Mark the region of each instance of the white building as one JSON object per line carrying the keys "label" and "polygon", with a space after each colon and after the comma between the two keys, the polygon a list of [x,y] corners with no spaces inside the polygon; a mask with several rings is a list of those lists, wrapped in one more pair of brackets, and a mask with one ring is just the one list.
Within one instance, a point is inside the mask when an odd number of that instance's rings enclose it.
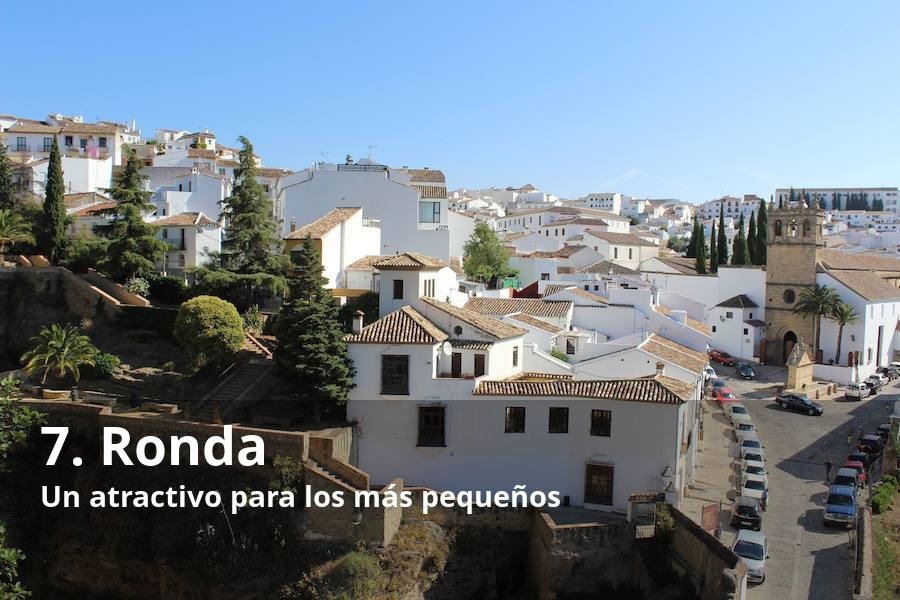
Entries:
{"label": "white building", "polygon": [[161,272],[176,277],[184,277],[186,269],[201,266],[208,262],[210,253],[220,253],[224,232],[221,223],[201,213],[182,213],[151,220],[153,224],[159,227],[157,237],[167,243],[170,247],[162,261],[155,266]]}
{"label": "white building", "polygon": [[568,206],[590,208],[597,209],[616,214],[620,214],[622,209],[622,194],[611,192],[606,193],[592,193],[573,201],[568,201],[564,204]]}
{"label": "white building", "polygon": [[10,127],[6,133],[6,143],[11,157],[14,161],[24,163],[49,157],[53,139],[56,138],[60,153],[66,156],[85,157],[99,159],[112,158],[114,165],[122,165],[122,136],[117,126],[109,124],[90,124],[72,120],[57,122],[49,121],[45,122],[20,121]]}
{"label": "white building", "polygon": [[766,325],[764,309],[748,296],[740,293],[709,308],[707,316],[707,323],[710,327],[712,336],[712,348],[724,351],[736,357],[753,361],[760,361],[760,342],[765,339]]}
{"label": "white building", "polygon": [[496,226],[498,231],[512,232],[529,231],[541,231],[542,235],[564,239],[580,231],[577,225],[572,228],[566,228],[565,222],[585,219],[603,221],[600,225],[590,225],[595,229],[603,229],[615,232],[626,233],[630,232],[630,223],[628,218],[608,212],[595,209],[564,206],[556,206],[516,212],[508,212],[505,217],[497,217]]}
{"label": "white building", "polygon": [[754,195],[745,195],[740,197],[725,196],[721,198],[707,202],[697,207],[697,214],[700,219],[705,220],[718,219],[721,211],[725,218],[732,217],[736,222],[743,214],[745,222],[758,211],[761,198]]}
{"label": "white building", "polygon": [[620,233],[590,229],[584,231],[582,235],[570,240],[570,243],[585,245],[595,250],[603,258],[630,269],[637,269],[642,262],[659,254],[659,238],[628,233]]}

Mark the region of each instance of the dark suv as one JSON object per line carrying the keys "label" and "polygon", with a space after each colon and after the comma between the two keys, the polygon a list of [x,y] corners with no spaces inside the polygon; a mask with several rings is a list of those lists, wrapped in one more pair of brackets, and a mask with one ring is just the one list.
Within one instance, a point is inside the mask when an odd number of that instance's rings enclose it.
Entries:
{"label": "dark suv", "polygon": [[760,505],[758,499],[742,496],[738,496],[734,501],[733,509],[731,519],[731,525],[738,529],[750,529],[760,531],[762,520]]}
{"label": "dark suv", "polygon": [[776,398],[776,403],[783,408],[794,410],[799,412],[803,412],[812,416],[821,416],[824,410],[821,404],[814,402],[804,395],[788,393],[781,393]]}

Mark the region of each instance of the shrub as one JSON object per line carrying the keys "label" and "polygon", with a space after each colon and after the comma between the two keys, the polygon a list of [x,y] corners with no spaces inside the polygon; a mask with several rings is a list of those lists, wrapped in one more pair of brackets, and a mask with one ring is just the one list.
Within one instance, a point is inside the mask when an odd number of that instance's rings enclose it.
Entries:
{"label": "shrub", "polygon": [[161,370],[165,372],[171,372],[175,371],[175,363],[172,361],[167,361],[160,366]]}
{"label": "shrub", "polygon": [[258,305],[251,305],[242,315],[243,324],[246,331],[254,335],[261,333],[265,324],[265,320],[261,311],[260,310]]}
{"label": "shrub", "polygon": [[128,292],[145,297],[149,296],[150,290],[149,283],[142,277],[134,276],[126,281],[125,287]]}
{"label": "shrub", "polygon": [[188,295],[188,287],[182,280],[168,276],[161,276],[150,281],[149,292],[151,298],[158,301],[173,304],[180,304],[185,301]]}
{"label": "shrub", "polygon": [[661,545],[666,546],[670,544],[673,538],[675,529],[675,523],[666,503],[660,502],[656,504],[656,513],[655,536],[657,540]]}
{"label": "shrub", "polygon": [[380,593],[385,583],[385,577],[381,566],[377,558],[364,552],[355,551],[347,554],[332,575],[333,584],[328,587],[334,588],[334,596],[341,597],[345,594],[350,598],[357,600],[373,599],[381,597]]}
{"label": "shrub", "polygon": [[200,366],[210,363],[222,363],[240,350],[244,340],[243,322],[234,305],[222,299],[210,296],[197,296],[181,305],[175,321],[174,332],[175,338],[184,349],[195,366]]}
{"label": "shrub", "polygon": [[894,494],[895,493],[888,488],[880,488],[873,494],[872,501],[872,506],[874,514],[880,514],[891,509]]}
{"label": "shrub", "polygon": [[121,362],[119,358],[113,354],[100,352],[96,357],[94,365],[89,370],[89,375],[94,378],[99,379],[107,379],[111,378],[116,368],[120,366]]}
{"label": "shrub", "polygon": [[550,350],[550,354],[555,358],[564,362],[568,362],[567,355],[561,351],[555,348]]}

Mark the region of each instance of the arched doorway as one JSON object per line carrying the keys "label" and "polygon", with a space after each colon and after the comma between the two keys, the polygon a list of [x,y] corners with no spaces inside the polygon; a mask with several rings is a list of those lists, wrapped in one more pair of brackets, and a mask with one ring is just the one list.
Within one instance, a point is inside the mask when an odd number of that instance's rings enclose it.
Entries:
{"label": "arched doorway", "polygon": [[790,355],[792,350],[794,346],[797,342],[797,338],[796,334],[792,331],[788,331],[783,338],[783,350],[782,363],[786,363],[787,360]]}

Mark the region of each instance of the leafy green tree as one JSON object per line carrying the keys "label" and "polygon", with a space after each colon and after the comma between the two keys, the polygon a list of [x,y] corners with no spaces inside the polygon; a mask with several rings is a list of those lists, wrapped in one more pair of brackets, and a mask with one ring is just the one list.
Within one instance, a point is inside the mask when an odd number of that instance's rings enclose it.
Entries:
{"label": "leafy green tree", "polygon": [[352,320],[357,310],[363,312],[363,318],[365,323],[370,323],[378,319],[379,313],[379,295],[374,292],[368,291],[354,298],[348,299],[346,303],[340,307],[339,312],[340,321],[348,333],[352,330]]}
{"label": "leafy green tree", "polygon": [[0,210],[4,209],[11,210],[14,206],[14,197],[12,179],[12,169],[5,144],[0,143]]}
{"label": "leafy green tree", "polygon": [[672,250],[678,253],[684,252],[687,247],[688,240],[684,237],[675,235],[675,236],[670,237],[667,243],[667,247]]}
{"label": "leafy green tree", "polygon": [[758,246],[757,237],[757,231],[755,214],[751,213],[749,220],[749,224],[747,240],[748,253],[750,264],[759,264],[757,257]]}
{"label": "leafy green tree", "polygon": [[720,210],[718,232],[716,240],[718,265],[728,265],[729,252],[728,243],[725,231],[724,216],[724,210]]}
{"label": "leafy green tree", "polygon": [[743,214],[741,214],[738,225],[736,234],[733,243],[733,254],[731,262],[732,265],[750,265],[750,258],[746,235],[744,228],[745,224]]}
{"label": "leafy green tree", "polygon": [[701,224],[698,229],[698,236],[695,252],[695,269],[698,274],[707,274],[707,254],[704,229]]}
{"label": "leafy green tree", "polygon": [[685,249],[685,258],[696,258],[697,241],[699,238],[699,225],[697,216],[695,215],[693,219],[693,227],[692,232]]}
{"label": "leafy green tree", "polygon": [[838,328],[836,352],[834,361],[835,365],[840,365],[841,352],[843,331],[846,325],[855,323],[859,320],[859,316],[852,306],[841,301],[836,303],[833,307],[831,313],[827,316],[838,324]]}
{"label": "leafy green tree", "polygon": [[56,138],[54,136],[49,156],[48,173],[38,238],[40,249],[53,264],[64,255],[67,242],[65,229],[67,217],[64,201],[65,188],[60,154]]}
{"label": "leafy green tree", "polygon": [[275,331],[279,342],[275,357],[280,368],[291,382],[291,400],[299,404],[311,404],[317,420],[321,409],[332,410],[346,404],[348,393],[354,386],[355,370],[349,357],[337,305],[324,287],[325,279],[322,275],[323,268],[314,243],[308,238],[303,241],[301,248],[292,253],[301,255],[295,261],[299,271],[294,281],[299,283],[292,288],[292,297],[282,308],[275,323]]}
{"label": "leafy green tree", "polygon": [[758,262],[755,264],[765,265],[767,261],[767,238],[768,234],[767,217],[767,207],[765,201],[761,201],[759,210],[757,212],[757,226],[756,231],[757,237],[756,241],[757,245],[756,257]]}
{"label": "leafy green tree", "polygon": [[817,284],[814,288],[803,288],[798,295],[798,300],[793,309],[795,313],[815,319],[815,351],[817,358],[820,347],[820,340],[821,318],[835,314],[835,308],[841,301],[839,295],[832,289],[826,286]]}
{"label": "leafy green tree", "polygon": [[495,283],[497,279],[513,274],[515,270],[508,265],[509,253],[502,245],[496,233],[484,222],[478,222],[475,226],[473,233],[463,246],[464,256],[463,267],[466,275],[470,278],[478,281]]}
{"label": "leafy green tree", "polygon": [[[4,470],[6,458],[10,450],[26,441],[32,427],[43,422],[43,415],[29,408],[18,401],[18,382],[11,378],[0,379],[0,470]],[[7,545],[5,527],[0,522],[0,600],[19,600],[32,596],[17,580],[19,564],[26,556],[19,550]]]}
{"label": "leafy green tree", "polygon": [[109,245],[109,240],[97,237],[92,234],[85,236],[79,236],[72,239],[68,248],[66,259],[63,261],[66,267],[75,272],[85,272],[89,268],[97,268],[104,260],[107,255],[107,249]]}
{"label": "leafy green tree", "polygon": [[80,378],[80,368],[86,365],[93,366],[99,352],[87,336],[82,334],[78,328],[72,325],[53,324],[41,328],[38,335],[31,339],[36,345],[20,357],[25,369],[29,374],[38,371],[43,371],[41,383],[46,383],[48,375],[54,372],[61,381],[70,373],[77,384]]}
{"label": "leafy green tree", "polygon": [[145,216],[155,208],[149,200],[153,193],[143,189],[143,182],[148,178],[140,172],[141,163],[132,148],[127,148],[126,153],[126,163],[121,172],[113,178],[113,187],[105,190],[117,204],[102,213],[113,218],[110,223],[99,228],[102,235],[109,240],[105,255],[100,265],[103,270],[119,282],[124,282],[134,276],[154,272],[156,261],[164,257],[168,249],[167,243],[156,237],[158,227],[144,220]]}
{"label": "leafy green tree", "polygon": [[34,243],[35,239],[31,232],[31,227],[19,214],[9,209],[0,208],[0,255],[5,254],[8,246],[23,243]]}
{"label": "leafy green tree", "polygon": [[185,302],[180,306],[174,325],[173,335],[187,354],[193,366],[198,367],[207,364],[222,364],[240,350],[244,341],[243,321],[234,305],[220,298],[209,296],[198,296]]}
{"label": "leafy green tree", "polygon": [[717,240],[715,221],[711,226],[710,243],[710,256],[709,261],[710,267],[709,269],[711,273],[717,273],[719,264],[718,260],[717,243],[714,241]]}

